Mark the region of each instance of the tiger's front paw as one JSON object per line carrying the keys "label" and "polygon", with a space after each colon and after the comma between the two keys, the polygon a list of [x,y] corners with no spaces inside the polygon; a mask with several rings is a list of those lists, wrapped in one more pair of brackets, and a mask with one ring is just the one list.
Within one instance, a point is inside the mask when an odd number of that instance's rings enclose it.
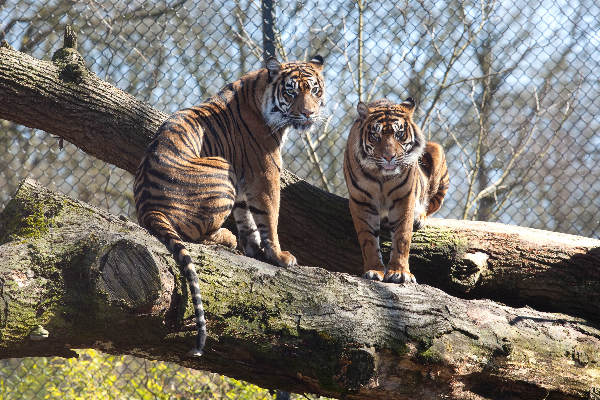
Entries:
{"label": "tiger's front paw", "polygon": [[386,274],[385,273],[384,282],[395,283],[417,283],[416,279],[413,274],[409,270],[407,266],[406,268],[394,269],[390,268]]}
{"label": "tiger's front paw", "polygon": [[384,276],[383,272],[378,270],[373,269],[369,269],[371,270],[367,270],[363,275],[363,278],[370,280],[379,281],[383,281],[384,277]]}
{"label": "tiger's front paw", "polygon": [[268,258],[271,262],[279,266],[284,267],[289,267],[297,265],[297,261],[295,257],[290,252],[286,251],[281,251],[277,254],[271,253]]}

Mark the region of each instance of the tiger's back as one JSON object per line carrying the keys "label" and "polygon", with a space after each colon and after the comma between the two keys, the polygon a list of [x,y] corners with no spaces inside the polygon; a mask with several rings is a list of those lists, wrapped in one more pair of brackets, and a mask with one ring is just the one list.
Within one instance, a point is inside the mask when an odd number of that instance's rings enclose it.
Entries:
{"label": "tiger's back", "polygon": [[[258,172],[256,166],[261,164],[258,154],[278,154],[279,149],[275,140],[265,144],[268,135],[254,136],[254,143],[247,143],[257,130],[255,125],[260,125],[254,113],[244,107],[250,101],[241,81],[236,81],[225,88],[216,96],[203,104],[176,112],[163,123],[149,146],[137,172],[134,188],[137,215],[140,223],[151,231],[159,216],[167,220],[184,241],[194,241],[211,240],[216,242],[235,246],[235,242],[224,229],[215,236],[233,208],[236,196],[236,183],[250,171]],[[255,73],[244,78],[257,80],[256,86],[264,86],[266,78]]]}
{"label": "tiger's back", "polygon": [[[411,98],[400,104],[394,104],[384,99],[367,105],[360,102],[357,108],[359,114],[350,131],[344,157],[344,173],[349,193],[350,209],[362,252],[365,278],[396,282],[416,282],[409,268],[408,255],[413,228],[420,228],[426,217],[439,210],[449,186],[448,172],[444,152],[439,144],[432,142],[426,142],[419,128],[411,119],[415,104]],[[380,229],[389,229],[392,237],[392,249],[387,269],[383,262],[379,245]]]}

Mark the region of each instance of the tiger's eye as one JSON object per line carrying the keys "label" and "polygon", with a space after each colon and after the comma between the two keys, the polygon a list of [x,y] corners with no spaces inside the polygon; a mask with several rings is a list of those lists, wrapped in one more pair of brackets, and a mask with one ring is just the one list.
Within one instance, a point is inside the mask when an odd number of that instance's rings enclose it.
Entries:
{"label": "tiger's eye", "polygon": [[378,142],[380,141],[380,137],[378,136],[374,133],[370,133],[369,136],[369,140],[372,142]]}

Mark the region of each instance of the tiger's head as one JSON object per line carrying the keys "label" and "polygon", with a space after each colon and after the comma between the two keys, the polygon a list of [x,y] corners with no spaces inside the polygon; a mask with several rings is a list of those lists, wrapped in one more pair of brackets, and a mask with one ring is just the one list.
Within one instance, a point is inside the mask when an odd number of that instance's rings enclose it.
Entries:
{"label": "tiger's head", "polygon": [[354,126],[359,132],[356,150],[357,157],[362,167],[371,170],[375,170],[385,176],[398,174],[401,170],[416,164],[423,153],[425,142],[424,138],[418,126],[413,122],[412,117],[415,107],[415,102],[411,97],[399,104],[395,104],[385,99],[373,102],[368,105],[360,101],[357,107],[358,117]]}
{"label": "tiger's head", "polygon": [[274,131],[291,126],[297,129],[305,130],[311,127],[313,123],[322,119],[321,110],[324,103],[324,81],[322,73],[323,65],[323,58],[319,54],[307,62],[297,62],[279,63],[276,58],[272,57],[267,60],[266,65],[268,76],[268,85],[263,98],[262,105],[263,115],[268,126]]}

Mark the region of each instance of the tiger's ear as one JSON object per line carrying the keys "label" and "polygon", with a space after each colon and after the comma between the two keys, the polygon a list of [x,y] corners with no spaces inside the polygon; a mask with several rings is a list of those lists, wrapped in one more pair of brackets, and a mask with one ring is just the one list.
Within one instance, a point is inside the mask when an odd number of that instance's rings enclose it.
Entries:
{"label": "tiger's ear", "polygon": [[275,57],[271,56],[266,61],[265,65],[268,71],[269,77],[271,80],[277,77],[281,69],[281,65],[279,62]]}
{"label": "tiger's ear", "polygon": [[407,99],[403,101],[400,105],[409,113],[407,114],[411,114],[414,112],[416,103],[412,97],[408,97]]}
{"label": "tiger's ear", "polygon": [[320,70],[322,70],[324,64],[324,60],[323,57],[317,54],[311,58],[309,62],[311,63]]}
{"label": "tiger's ear", "polygon": [[361,101],[360,101],[357,106],[357,111],[359,115],[359,118],[362,120],[366,118],[368,114],[368,106],[364,103]]}

